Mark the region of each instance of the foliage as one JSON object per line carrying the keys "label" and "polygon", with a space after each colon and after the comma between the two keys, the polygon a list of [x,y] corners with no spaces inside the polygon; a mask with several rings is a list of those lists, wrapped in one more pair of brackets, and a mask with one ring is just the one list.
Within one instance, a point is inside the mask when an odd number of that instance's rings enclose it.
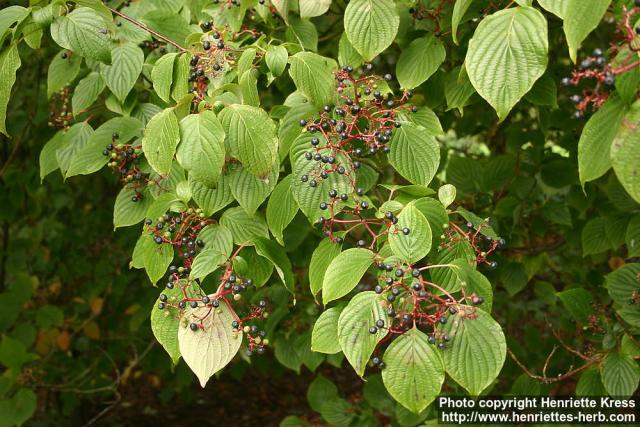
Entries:
{"label": "foliage", "polygon": [[[81,380],[86,365],[65,366],[42,381],[46,367],[80,352],[90,359],[101,333],[139,332],[130,366],[138,366],[153,346],[147,328],[170,357],[146,369],[181,391],[188,384],[168,371],[190,368],[203,388],[213,376],[270,353],[287,369],[316,371],[322,365],[343,366],[343,357],[359,377],[367,379],[359,406],[343,398],[337,385],[319,374],[308,388],[309,406],[331,425],[369,425],[382,417],[400,425],[415,425],[436,415],[432,403],[443,390],[472,395],[548,391],[555,385],[578,378],[575,394],[632,395],[640,382],[637,343],[640,325],[640,144],[638,140],[640,65],[637,24],[640,6],[628,0],[599,0],[584,14],[582,1],[388,0],[206,0],[142,1],[52,0],[9,6],[0,10],[0,132],[6,136],[2,170],[4,211],[1,302],[10,307],[0,318],[0,363],[7,369],[0,379],[0,406],[10,415],[0,425],[21,425],[36,412],[39,391],[70,375]],[[106,198],[113,206],[112,222],[117,240],[84,255],[79,244],[107,239]],[[123,381],[118,369],[117,381],[93,376],[90,389],[117,393]],[[311,423],[307,413],[285,419],[282,426]],[[62,281],[74,285],[64,292],[79,302],[57,301]],[[111,357],[123,344],[110,346],[105,359],[117,366],[124,359]],[[96,322],[105,310],[114,316],[102,326]],[[72,383],[57,387],[70,395],[79,389]],[[143,283],[135,270],[143,270],[155,290]],[[44,98],[50,103],[47,118],[38,106]],[[101,190],[117,180],[117,195]],[[55,132],[38,132],[45,121]],[[39,171],[28,169],[38,155]],[[76,397],[63,405],[77,408]]]}

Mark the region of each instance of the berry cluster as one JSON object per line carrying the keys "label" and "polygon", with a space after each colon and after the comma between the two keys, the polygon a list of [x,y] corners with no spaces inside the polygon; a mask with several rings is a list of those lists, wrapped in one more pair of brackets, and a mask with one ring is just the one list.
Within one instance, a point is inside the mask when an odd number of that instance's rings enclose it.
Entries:
{"label": "berry cluster", "polygon": [[[337,243],[343,243],[344,237],[353,234],[360,226],[365,234],[360,233],[354,240],[355,246],[373,249],[383,236],[400,233],[407,235],[412,231],[407,227],[400,228],[397,224],[398,219],[393,212],[387,211],[384,218],[372,218],[363,216],[364,212],[370,209],[369,202],[355,197],[355,207],[339,209],[337,204],[341,205],[349,201],[349,196],[344,193],[338,195],[337,190],[333,189],[328,192],[329,201],[320,203],[320,210],[327,210],[329,215],[326,219],[323,215],[317,222],[322,226],[324,236]],[[356,196],[363,196],[364,192],[361,188],[356,188]],[[370,242],[366,241],[370,238]]]}
{"label": "berry cluster", "polygon": [[476,264],[486,264],[492,268],[496,268],[498,265],[496,261],[489,261],[488,257],[499,249],[504,247],[505,243],[503,239],[494,239],[482,233],[482,230],[489,227],[486,223],[482,223],[475,227],[470,221],[464,225],[468,231],[463,230],[460,226],[452,222],[445,228],[444,234],[440,236],[441,240],[440,248],[450,248],[459,242],[463,241],[468,242],[476,254]]}
{"label": "berry cluster", "polygon": [[143,195],[142,191],[146,185],[155,185],[157,182],[149,178],[150,174],[144,172],[140,169],[140,165],[143,155],[141,145],[135,145],[127,143],[118,143],[119,135],[117,132],[112,135],[112,142],[107,145],[103,151],[103,155],[109,157],[109,161],[107,165],[113,172],[118,174],[120,178],[120,182],[127,188],[131,189],[135,193],[132,197],[132,202],[137,202],[143,199]]}
{"label": "berry cluster", "polygon": [[372,74],[373,68],[372,64],[365,64],[358,77],[353,68],[347,65],[336,73],[337,89],[341,102],[338,106],[325,105],[318,118],[310,122],[302,118],[300,125],[308,132],[315,135],[310,139],[311,151],[305,152],[305,159],[319,163],[311,171],[300,178],[302,182],[308,182],[310,187],[316,187],[319,179],[327,179],[331,173],[345,174],[354,185],[355,180],[351,175],[351,171],[360,167],[360,162],[352,159],[374,155],[380,151],[390,153],[389,143],[395,129],[401,126],[398,116],[402,111],[418,112],[416,106],[410,107],[405,103],[414,95],[409,90],[396,99],[391,93],[385,96],[379,89],[379,83],[383,81],[390,82],[393,78],[389,73],[382,77]]}
{"label": "berry cluster", "polygon": [[576,87],[579,92],[570,96],[569,99],[576,107],[574,118],[581,118],[589,109],[598,110],[608,98],[616,82],[616,77],[640,66],[640,62],[637,58],[637,53],[640,49],[638,45],[638,36],[640,32],[640,26],[633,28],[632,22],[640,12],[640,1],[635,1],[636,6],[630,10],[623,9],[623,18],[617,29],[621,42],[617,44],[612,44],[607,55],[604,48],[595,48],[591,55],[583,59],[573,71],[571,77],[564,77],[561,81],[561,85],[567,87]]}
{"label": "berry cluster", "polygon": [[[49,113],[48,126],[56,128],[68,128],[74,116],[70,110],[71,96],[71,89],[67,86],[54,94],[50,102]],[[67,53],[63,52],[63,57],[66,57]]]}
{"label": "berry cluster", "polygon": [[385,363],[380,359],[381,348],[390,342],[395,336],[400,335],[415,327],[429,330],[428,342],[443,350],[453,338],[443,331],[437,329],[437,325],[444,325],[454,316],[471,319],[476,317],[476,306],[483,304],[484,300],[481,296],[474,294],[467,295],[463,289],[461,297],[457,299],[438,285],[425,279],[423,275],[425,270],[447,267],[443,265],[429,265],[425,267],[405,266],[398,264],[379,262],[376,267],[382,272],[378,275],[380,284],[375,286],[374,291],[379,294],[385,294],[384,308],[389,319],[388,325],[383,319],[377,319],[374,324],[369,326],[369,333],[376,334],[381,330],[385,330],[389,333],[379,343],[370,362],[382,370]]}
{"label": "berry cluster", "polygon": [[[241,246],[231,257],[219,279],[219,285],[215,293],[209,295],[205,293],[197,282],[188,276],[190,271],[188,267],[170,266],[170,276],[166,287],[171,290],[178,286],[181,290],[181,297],[170,301],[166,294],[161,294],[158,308],[162,310],[168,306],[176,308],[182,311],[188,308],[195,309],[207,309],[203,316],[197,317],[196,321],[189,324],[190,329],[195,332],[205,329],[204,322],[222,303],[228,308],[234,319],[230,325],[236,335],[241,331],[247,336],[247,356],[254,354],[263,355],[269,342],[266,336],[266,332],[258,327],[257,323],[269,317],[269,305],[267,301],[262,299],[255,304],[248,304],[238,307],[232,306],[232,301],[237,305],[242,299],[243,294],[254,288],[254,281],[250,278],[241,276],[233,268],[233,260],[243,247]],[[197,240],[187,240],[184,245],[189,251],[189,258],[196,254],[188,247],[204,247],[204,242]]]}

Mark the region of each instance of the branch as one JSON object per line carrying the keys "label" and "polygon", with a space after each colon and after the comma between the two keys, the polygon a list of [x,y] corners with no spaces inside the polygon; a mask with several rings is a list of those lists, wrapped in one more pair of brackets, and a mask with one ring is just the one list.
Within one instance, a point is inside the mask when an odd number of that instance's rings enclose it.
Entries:
{"label": "branch", "polygon": [[517,365],[530,377],[544,384],[549,384],[559,382],[573,376],[591,366],[600,360],[596,358],[590,359],[583,365],[577,368],[569,370],[568,372],[559,375],[555,377],[547,377],[545,373],[549,361],[556,349],[555,345],[554,348],[546,360],[543,370],[543,375],[537,375],[532,372],[521,362],[517,358],[511,350],[507,348],[507,352]]}
{"label": "branch", "polygon": [[113,8],[109,8],[111,12],[117,15],[136,26],[146,31],[150,34],[157,38],[166,42],[172,45],[182,52],[187,52],[187,49],[183,47],[176,42],[161,34],[153,30],[147,26],[136,20],[128,16]]}

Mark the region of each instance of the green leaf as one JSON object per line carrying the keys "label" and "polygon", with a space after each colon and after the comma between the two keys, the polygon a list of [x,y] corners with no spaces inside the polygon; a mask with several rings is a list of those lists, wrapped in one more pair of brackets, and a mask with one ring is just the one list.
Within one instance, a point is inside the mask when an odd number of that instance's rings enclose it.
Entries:
{"label": "green leaf", "polygon": [[576,396],[581,397],[585,396],[594,397],[604,396],[606,393],[598,368],[590,368],[583,371],[583,372],[578,381],[575,392]]}
{"label": "green leaf", "polygon": [[577,52],[580,47],[582,42],[598,25],[609,7],[611,0],[593,0],[589,2],[589,7],[585,9],[583,0],[539,0],[539,5],[563,19],[563,27],[568,46],[571,59],[575,64],[577,57]]}
{"label": "green leaf", "polygon": [[118,143],[128,143],[133,138],[140,137],[142,130],[142,125],[139,120],[129,117],[117,117],[107,121],[92,133],[87,142],[73,157],[65,176],[67,177],[90,174],[97,171],[110,161],[110,157],[103,154],[105,147],[113,142],[113,134],[118,133]]}
{"label": "green leaf", "polygon": [[264,220],[260,214],[250,215],[241,207],[226,209],[220,220],[220,224],[228,228],[232,232],[234,243],[239,245],[244,244],[250,244],[257,237],[263,237],[268,238],[268,228]]}
{"label": "green leaf", "polygon": [[312,335],[311,347],[312,351],[328,354],[334,354],[342,351],[338,339],[338,319],[344,308],[343,306],[338,306],[327,309],[319,316],[314,325]]}
{"label": "green leaf", "polygon": [[106,84],[99,72],[90,72],[84,79],[80,80],[73,93],[72,98],[72,107],[73,115],[75,116],[85,111],[94,104],[98,97],[105,90]]}
{"label": "green leaf", "polygon": [[191,190],[193,199],[199,207],[203,209],[205,215],[209,216],[229,205],[234,199],[229,186],[230,178],[226,175],[222,175],[215,188],[211,188],[189,176],[189,183]]}
{"label": "green leaf", "polygon": [[253,240],[256,252],[261,256],[267,259],[273,263],[277,273],[285,287],[293,294],[295,289],[294,277],[291,263],[286,253],[284,248],[271,240],[263,237],[255,237]]}
{"label": "green leaf", "polygon": [[595,180],[605,174],[611,167],[611,159],[609,155],[613,141],[624,116],[628,109],[627,105],[614,93],[596,113],[590,117],[582,131],[578,145],[578,164],[580,180],[583,186],[586,182]]}
{"label": "green leaf", "polygon": [[8,137],[9,137],[6,127],[6,120],[7,106],[11,95],[11,91],[16,79],[16,72],[19,68],[21,64],[19,53],[16,44],[12,44],[9,48],[3,51],[0,55],[0,132]]}
{"label": "green leaf", "polygon": [[205,243],[204,250],[215,250],[223,254],[228,257],[231,256],[233,248],[233,237],[231,231],[222,225],[211,224],[202,229],[197,238],[201,240]]}
{"label": "green leaf", "polygon": [[476,91],[470,81],[465,66],[460,67],[456,67],[450,71],[445,80],[445,97],[447,102],[448,110],[457,108],[461,115],[463,114],[463,108],[469,104],[469,100]]}
{"label": "green leaf", "polygon": [[10,27],[14,24],[18,23],[17,28],[22,21],[29,15],[30,9],[20,6],[15,5],[3,8],[0,12],[0,40],[2,40],[4,35]]}
{"label": "green leaf", "polygon": [[349,65],[355,68],[363,63],[363,58],[355,49],[351,44],[345,32],[343,32],[339,40],[338,61],[340,65]]}
{"label": "green leaf", "polygon": [[557,88],[554,79],[547,75],[543,76],[535,82],[531,90],[523,97],[528,101],[536,105],[543,106],[548,106],[556,109],[558,105],[557,100]]}
{"label": "green leaf", "polygon": [[419,86],[427,80],[440,66],[444,61],[446,54],[443,44],[435,36],[431,35],[413,40],[409,46],[403,51],[398,60],[396,67],[396,75],[402,89],[412,89]]}
{"label": "green leaf", "polygon": [[228,256],[221,252],[216,248],[206,248],[196,256],[191,267],[190,277],[197,279],[203,279],[210,274],[215,271],[227,260]]}
{"label": "green leaf", "polygon": [[321,375],[317,375],[313,381],[309,386],[307,393],[307,400],[310,406],[314,411],[319,412],[321,409],[323,403],[328,400],[339,398],[338,389],[335,384]]}
{"label": "green leaf", "polygon": [[532,87],[535,82],[545,71],[547,64],[548,42],[547,37],[547,22],[543,15],[533,7],[515,7],[498,11],[482,20],[469,43],[465,63],[470,80],[477,91],[496,111],[500,121],[504,120],[513,107]]}
{"label": "green leaf", "polygon": [[625,242],[627,246],[628,254],[629,257],[636,257],[640,256],[640,215],[635,215],[629,223],[626,231]]}
{"label": "green leaf", "polygon": [[219,114],[228,139],[232,155],[238,159],[248,171],[257,176],[263,178],[269,175],[277,158],[278,142],[275,129],[275,125],[266,112],[260,108],[246,105],[233,104],[228,106]]}
{"label": "green leaf", "polygon": [[394,39],[398,31],[400,20],[395,4],[392,0],[351,0],[347,6],[344,13],[344,24],[345,32],[354,48],[361,54],[366,61],[370,61],[380,53],[390,46]]}
{"label": "green leaf", "polygon": [[132,198],[136,193],[132,190],[125,187],[119,193],[116,199],[114,209],[114,228],[129,226],[134,225],[142,221],[146,216],[146,212],[152,201],[151,196],[147,193],[143,193],[143,199],[133,203]]}
{"label": "green leaf", "polygon": [[322,287],[323,295],[323,303],[326,304],[347,294],[353,290],[372,263],[375,257],[375,253],[369,250],[360,248],[352,248],[341,253],[335,258],[330,263],[325,274]]}
{"label": "green leaf", "polygon": [[438,168],[440,160],[440,152],[438,144],[435,139],[425,128],[411,124],[406,123],[394,131],[390,145],[389,162],[402,176],[414,184],[427,185],[431,182]]}
{"label": "green leaf", "polygon": [[169,174],[178,143],[180,139],[180,131],[177,117],[172,109],[166,109],[153,117],[148,123],[145,129],[142,141],[142,147],[146,158],[151,166],[158,174],[163,175]]}
{"label": "green leaf", "polygon": [[432,344],[429,344],[427,335],[414,327],[395,339],[384,353],[384,362],[386,366],[382,373],[384,384],[392,397],[412,412],[417,414],[421,412],[438,396],[445,377],[443,361],[441,356]]}
{"label": "green leaf", "polygon": [[[228,364],[239,350],[243,337],[242,331],[234,331],[230,325],[234,319],[231,311],[226,304],[221,304],[218,308],[210,311],[208,307],[200,307],[195,309],[187,308],[184,313],[185,321],[181,322],[178,332],[179,349],[185,362],[197,376],[203,389],[210,377]],[[190,329],[190,323],[201,324],[202,327],[195,331]]]}
{"label": "green leaf", "polygon": [[65,132],[61,147],[56,152],[56,156],[57,162],[63,175],[65,177],[72,161],[78,152],[87,144],[90,137],[94,132],[90,125],[85,122],[81,122],[74,125]]}
{"label": "green leaf", "polygon": [[49,66],[47,76],[47,94],[48,98],[68,85],[78,76],[82,62],[82,57],[73,54],[63,50],[63,53],[57,53]]}
{"label": "green leaf", "polygon": [[308,18],[320,16],[327,12],[331,5],[332,0],[299,0],[299,13],[302,18]]}
{"label": "green leaf", "polygon": [[173,81],[174,64],[178,53],[168,53],[160,58],[155,64],[151,72],[151,77],[154,89],[161,99],[166,102],[170,102],[171,96],[171,89]]}
{"label": "green leaf", "polygon": [[290,41],[299,44],[303,50],[317,51],[318,35],[315,25],[307,19],[300,19],[295,16],[289,16],[289,26],[287,27],[286,36],[287,41]]}
{"label": "green leaf", "polygon": [[[334,189],[340,194],[351,194],[354,190],[352,181],[347,177],[353,171],[351,160],[341,153],[328,148],[320,148],[325,146],[325,138],[319,134],[320,144],[316,151],[322,155],[328,155],[335,156],[337,165],[342,165],[345,169],[345,174],[330,173],[327,179],[316,179],[317,187],[309,187],[313,176],[317,176],[320,172],[316,163],[306,160],[304,153],[309,150],[312,134],[305,132],[294,141],[290,151],[290,157],[293,171],[291,185],[293,195],[301,210],[312,223],[316,221],[327,212],[320,209],[320,202],[325,201],[329,190]],[[305,174],[309,177],[308,182],[302,182],[302,178]]]}
{"label": "green leaf", "polygon": [[177,102],[180,102],[182,98],[188,95],[189,91],[192,87],[189,79],[191,66],[190,65],[190,55],[186,54],[182,54],[175,59],[173,73],[173,85],[171,93],[171,98]]}
{"label": "green leaf", "polygon": [[[629,263],[619,268],[605,276],[605,285],[611,298],[618,304],[623,307],[627,307],[633,295],[638,289],[638,282],[637,275],[640,274],[640,263]],[[634,311],[639,311],[637,307],[633,306]]]}
{"label": "green leaf", "polygon": [[42,181],[50,173],[59,168],[56,156],[57,150],[63,146],[65,133],[64,131],[58,131],[44,146],[39,155],[40,175]]}
{"label": "green leaf", "polygon": [[584,288],[574,288],[555,293],[562,302],[574,319],[584,325],[588,325],[588,316],[593,313],[592,305],[591,305],[593,298]]}
{"label": "green leaf", "polygon": [[640,369],[636,361],[629,355],[621,353],[613,352],[608,354],[600,367],[600,372],[605,389],[610,396],[619,397],[631,397],[636,390],[640,381]]}
{"label": "green leaf", "polygon": [[288,53],[285,47],[281,45],[275,46],[270,46],[265,55],[265,60],[268,67],[271,72],[274,76],[280,76],[284,71],[286,67],[288,58]]}
{"label": "green leaf", "polygon": [[378,329],[374,335],[370,333],[369,328],[375,325],[376,321],[381,319],[388,325],[389,319],[381,296],[371,291],[365,291],[354,296],[339,316],[338,325],[338,340],[345,356],[358,375],[362,377],[371,356],[379,341],[387,335],[388,329]]}
{"label": "green leaf", "polygon": [[181,142],[178,148],[176,156],[178,161],[183,168],[193,174],[194,179],[210,187],[214,186],[221,175],[225,160],[225,148],[224,144],[225,132],[220,122],[213,112],[205,110],[199,114],[192,114],[187,116],[180,121]]}
{"label": "green leaf", "polygon": [[589,220],[582,231],[582,248],[583,256],[598,254],[606,251],[611,248],[611,246],[607,238],[606,231],[606,219],[599,217]]}
{"label": "green leaf", "polygon": [[456,0],[453,10],[452,15],[452,24],[451,26],[452,38],[455,44],[458,45],[457,30],[459,25],[468,9],[473,1],[474,0]]}
{"label": "green leaf", "polygon": [[152,284],[156,284],[165,274],[174,257],[174,250],[172,245],[163,243],[159,245],[154,241],[152,236],[149,235],[146,243],[143,244],[142,257],[142,261],[147,274]]}
{"label": "green leaf", "polygon": [[291,191],[291,175],[288,175],[278,183],[271,194],[267,205],[266,214],[267,223],[272,234],[280,244],[284,245],[283,231],[291,223],[299,209]]}
{"label": "green leaf", "polygon": [[637,130],[640,123],[640,102],[636,102],[631,107],[630,111],[624,116],[611,146],[611,162],[614,170],[620,182],[629,195],[637,202],[640,203],[640,134]]}
{"label": "green leaf", "polygon": [[192,30],[187,21],[181,14],[166,10],[152,10],[144,15],[141,20],[145,24],[155,31],[176,42],[181,45],[185,42],[186,38],[191,34]]}
{"label": "green leaf", "polygon": [[248,70],[243,73],[239,79],[239,85],[240,91],[242,95],[243,104],[250,105],[250,106],[259,107],[260,103],[259,93],[257,87],[257,71],[253,70]]}
{"label": "green leaf", "polygon": [[81,56],[101,62],[106,63],[111,63],[111,44],[109,30],[111,24],[108,24],[100,14],[89,8],[85,7],[81,7],[74,10],[66,16],[58,17],[53,23],[51,29],[52,36],[59,45],[73,51]]}
{"label": "green leaf", "polygon": [[441,186],[438,190],[438,198],[442,204],[445,208],[452,204],[456,198],[456,187],[450,184],[446,184]]}
{"label": "green leaf", "polygon": [[294,82],[298,90],[303,94],[317,107],[321,107],[327,104],[331,104],[335,93],[335,82],[334,73],[337,69],[337,65],[333,59],[327,58],[311,52],[299,52],[289,58],[290,65],[289,74]]}
{"label": "green leaf", "polygon": [[158,298],[151,312],[150,318],[152,331],[156,339],[170,356],[174,365],[177,364],[180,358],[180,352],[178,344],[178,331],[180,320],[182,316],[181,310],[177,308],[178,303],[183,298],[181,286],[174,286],[174,288],[164,290],[163,294],[167,296],[167,303],[164,309],[159,309],[157,305],[161,302]]}
{"label": "green leaf", "polygon": [[[431,249],[432,237],[431,228],[428,221],[422,213],[412,204],[404,208],[398,216],[398,222],[394,231],[393,227],[389,237],[389,242],[393,253],[409,264],[413,264],[425,257]],[[409,234],[405,235],[403,231],[405,228],[409,228]]]}
{"label": "green leaf", "polygon": [[493,290],[490,282],[483,274],[473,268],[466,259],[459,258],[452,261],[454,273],[458,276],[460,287],[465,290],[465,295],[477,295],[483,298],[484,302],[479,308],[489,313],[491,312],[493,303]]}
{"label": "green leaf", "polygon": [[321,290],[326,272],[331,262],[341,253],[342,245],[334,242],[328,239],[323,239],[313,253],[309,265],[309,282],[312,295],[316,295]]}
{"label": "green leaf", "polygon": [[275,166],[271,171],[271,176],[261,179],[253,175],[241,166],[237,165],[231,173],[230,189],[235,198],[241,206],[245,209],[248,214],[253,215],[275,187],[278,177],[279,171]]}
{"label": "green leaf", "polygon": [[451,337],[451,346],[441,351],[447,373],[473,396],[477,396],[496,379],[504,363],[506,355],[506,346],[505,337],[499,324],[486,312],[473,307],[465,306],[460,306],[457,314],[450,317],[448,323],[441,328]]}
{"label": "green leaf", "polygon": [[132,43],[126,43],[113,49],[111,53],[112,61],[111,65],[101,65],[101,74],[107,86],[114,95],[123,103],[131,90],[134,86],[142,70],[144,59],[144,53],[138,46]]}

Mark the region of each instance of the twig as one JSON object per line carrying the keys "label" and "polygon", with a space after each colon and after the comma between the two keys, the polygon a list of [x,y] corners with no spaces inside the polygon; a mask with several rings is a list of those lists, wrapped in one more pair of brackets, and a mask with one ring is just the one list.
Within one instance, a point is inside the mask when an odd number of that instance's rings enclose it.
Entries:
{"label": "twig", "polygon": [[548,377],[545,375],[539,375],[535,374],[528,369],[523,363],[519,361],[515,355],[511,350],[507,348],[507,352],[517,365],[530,377],[540,382],[545,384],[549,384],[559,382],[564,380],[582,371],[591,366],[599,361],[599,359],[591,359],[581,366],[559,375],[555,377]]}
{"label": "twig", "polygon": [[153,30],[147,26],[136,20],[128,16],[113,8],[109,8],[111,12],[117,15],[131,23],[136,26],[146,31],[155,37],[168,43],[172,45],[178,49],[182,52],[186,52],[188,50],[183,47],[176,42],[161,34]]}

